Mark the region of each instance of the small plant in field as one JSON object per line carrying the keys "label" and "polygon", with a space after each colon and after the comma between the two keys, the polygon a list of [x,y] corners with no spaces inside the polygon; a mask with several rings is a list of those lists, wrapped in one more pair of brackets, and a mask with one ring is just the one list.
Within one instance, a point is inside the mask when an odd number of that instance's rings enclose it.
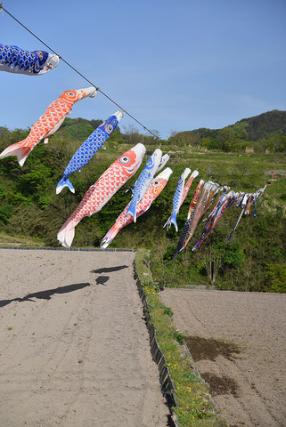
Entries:
{"label": "small plant in field", "polygon": [[173,312],[171,308],[166,306],[164,308],[164,314],[170,317],[174,316],[173,315]]}
{"label": "small plant in field", "polygon": [[178,343],[182,345],[185,341],[185,335],[181,332],[177,330],[175,330],[174,333],[174,337]]}

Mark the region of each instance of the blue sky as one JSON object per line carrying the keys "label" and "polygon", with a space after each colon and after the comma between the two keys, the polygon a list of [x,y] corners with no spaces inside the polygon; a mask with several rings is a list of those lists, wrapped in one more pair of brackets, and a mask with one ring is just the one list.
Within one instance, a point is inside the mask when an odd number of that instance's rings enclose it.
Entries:
{"label": "blue sky", "polygon": [[[4,0],[4,5],[9,10],[99,86],[109,93],[148,127],[159,131],[162,137],[166,137],[173,131],[187,130],[202,127],[219,128],[243,118],[274,109],[286,109],[286,0],[278,0],[113,0],[105,1],[91,0],[71,1],[64,0],[34,1]],[[0,72],[0,126],[25,128],[31,126],[50,102],[66,89],[85,87],[86,83],[61,62],[57,70],[40,77],[29,77]],[[31,50],[42,48],[41,44],[34,39],[5,14],[0,13],[0,43],[15,44]],[[74,106],[72,117],[105,118],[117,109],[100,95],[96,99],[84,101]],[[137,126],[130,120],[126,118],[121,122],[124,127]]]}

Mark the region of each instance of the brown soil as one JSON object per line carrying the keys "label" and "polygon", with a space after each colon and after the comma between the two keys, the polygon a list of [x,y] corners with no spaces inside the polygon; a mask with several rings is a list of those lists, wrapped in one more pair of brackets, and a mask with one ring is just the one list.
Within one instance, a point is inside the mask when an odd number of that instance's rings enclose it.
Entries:
{"label": "brown soil", "polygon": [[174,313],[173,320],[177,329],[181,330],[188,338],[187,343],[197,368],[210,386],[214,401],[222,415],[232,427],[286,427],[286,359],[286,294],[256,293],[187,289],[166,289],[161,295],[162,302],[171,308]]}
{"label": "brown soil", "polygon": [[133,254],[126,252],[94,252],[25,250],[0,250],[0,427],[133,427],[166,426],[168,411],[161,394],[157,367],[151,357],[148,333],[143,318],[142,306],[133,276]]}
{"label": "brown soil", "polygon": [[186,338],[186,343],[193,357],[194,361],[198,361],[204,359],[206,359],[214,361],[219,354],[225,357],[230,360],[233,360],[234,355],[240,353],[240,348],[234,343],[227,342],[210,338],[208,339],[196,336],[191,336]]}
{"label": "brown soil", "polygon": [[208,384],[209,385],[212,396],[231,394],[235,396],[238,396],[238,386],[237,384],[232,378],[224,376],[220,377],[214,374],[207,372],[201,375]]}

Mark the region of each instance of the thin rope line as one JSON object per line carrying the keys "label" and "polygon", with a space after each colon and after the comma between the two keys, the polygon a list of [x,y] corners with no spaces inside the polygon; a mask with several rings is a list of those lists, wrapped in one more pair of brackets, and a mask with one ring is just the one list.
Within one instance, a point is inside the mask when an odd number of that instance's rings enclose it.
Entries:
{"label": "thin rope line", "polygon": [[111,102],[115,105],[138,124],[146,131],[152,135],[156,140],[159,137],[134,116],[130,113],[114,99],[90,80],[76,68],[61,55],[45,42],[24,24],[10,12],[4,7],[2,3],[0,3],[0,11],[2,10],[12,18],[16,22],[23,28],[28,32],[51,51],[55,54],[59,56],[62,61],[71,69],[82,78],[92,86],[105,97]]}

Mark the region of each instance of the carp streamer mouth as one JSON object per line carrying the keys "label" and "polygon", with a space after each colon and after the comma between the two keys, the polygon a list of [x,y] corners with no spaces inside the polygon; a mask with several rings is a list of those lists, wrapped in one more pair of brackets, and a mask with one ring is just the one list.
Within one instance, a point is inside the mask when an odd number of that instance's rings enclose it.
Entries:
{"label": "carp streamer mouth", "polygon": [[129,175],[131,175],[133,172],[135,168],[135,165],[134,167],[128,168],[126,168],[126,173]]}
{"label": "carp streamer mouth", "polygon": [[50,55],[47,59],[46,63],[44,67],[44,69],[49,70],[51,70],[57,67],[60,61],[60,59],[58,55]]}
{"label": "carp streamer mouth", "polygon": [[130,175],[132,174],[135,169],[140,167],[141,161],[137,160],[139,161],[137,162],[132,166],[130,168],[126,168],[126,172]]}
{"label": "carp streamer mouth", "polygon": [[88,97],[93,98],[96,96],[97,92],[96,88],[92,87],[88,88],[78,89],[76,90],[78,99],[81,100]]}
{"label": "carp streamer mouth", "polygon": [[52,63],[47,63],[44,68],[48,70],[51,70],[55,68],[55,65]]}

